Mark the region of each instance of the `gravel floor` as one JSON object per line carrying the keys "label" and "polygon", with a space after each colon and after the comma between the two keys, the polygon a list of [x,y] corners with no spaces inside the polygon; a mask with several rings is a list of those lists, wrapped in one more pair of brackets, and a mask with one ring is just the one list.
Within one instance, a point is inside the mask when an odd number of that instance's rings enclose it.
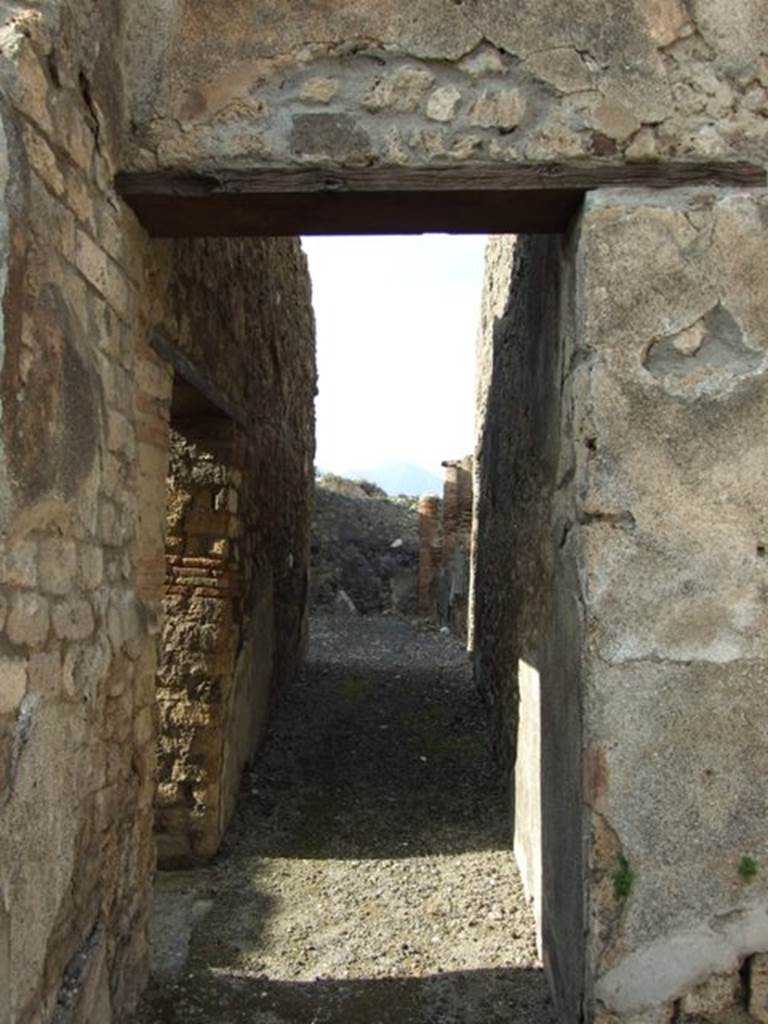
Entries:
{"label": "gravel floor", "polygon": [[465,652],[455,639],[387,617],[341,621],[318,617],[313,623],[310,656],[305,675],[278,702],[267,741],[245,786],[239,811],[215,864],[203,871],[162,875],[158,883],[153,941],[153,979],[139,1024],[550,1024],[553,1020],[535,947],[533,925],[510,850],[505,801],[486,747],[482,709],[474,693]]}

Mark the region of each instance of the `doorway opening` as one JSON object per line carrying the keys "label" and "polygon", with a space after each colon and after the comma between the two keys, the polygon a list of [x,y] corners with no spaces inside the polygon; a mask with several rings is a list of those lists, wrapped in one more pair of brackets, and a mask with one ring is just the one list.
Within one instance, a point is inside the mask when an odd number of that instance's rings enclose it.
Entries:
{"label": "doorway opening", "polygon": [[[572,322],[575,244],[568,227],[585,190],[534,190],[536,203],[519,191],[512,197],[505,183],[482,183],[474,222],[471,182],[463,180],[462,191],[451,185],[431,196],[417,215],[418,186],[408,195],[415,233],[433,225],[438,230],[484,230],[493,225],[493,209],[503,229],[540,227],[546,234],[519,237],[514,253],[495,251],[490,305],[484,309],[478,358],[484,380],[477,406],[484,424],[475,475],[484,474],[481,500],[472,526],[473,574],[467,613],[477,680],[489,708],[493,746],[506,771],[512,793],[515,770],[546,779],[546,786],[528,792],[523,804],[531,808],[540,798],[540,836],[531,836],[527,856],[540,859],[524,872],[542,933],[545,966],[560,1014],[579,1015],[584,989],[583,865],[578,708],[579,611],[573,608],[575,554],[566,537],[556,536],[557,480],[566,479],[571,440],[567,393],[574,334]],[[268,234],[280,221],[289,231],[309,222],[311,232],[342,231],[353,222],[361,235],[377,230],[400,194],[358,190],[292,189],[289,179],[271,206],[269,189],[249,179],[244,197],[235,184],[221,191],[207,184],[203,194],[174,183],[173,192],[182,205],[145,182],[143,195],[132,200],[144,221],[170,237],[201,229],[216,234]],[[526,725],[542,738],[538,745],[531,736],[520,748],[539,763],[522,765],[514,754],[520,738],[519,665],[530,665],[540,690],[537,698],[523,701]],[[217,228],[213,211],[226,212]],[[525,521],[519,538],[515,533],[519,517]],[[488,581],[481,601],[477,583]],[[391,223],[402,231],[402,217]],[[207,211],[202,220],[192,214]]]}

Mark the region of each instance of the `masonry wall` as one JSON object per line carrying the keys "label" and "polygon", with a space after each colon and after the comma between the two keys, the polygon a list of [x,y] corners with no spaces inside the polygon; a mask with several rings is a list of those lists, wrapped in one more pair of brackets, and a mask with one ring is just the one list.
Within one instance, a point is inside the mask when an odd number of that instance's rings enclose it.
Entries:
{"label": "masonry wall", "polygon": [[481,347],[482,384],[474,628],[478,682],[488,697],[498,750],[514,772],[515,849],[541,922],[545,964],[562,1019],[585,1019],[642,1024],[723,1019],[748,1009],[751,1019],[764,1020],[766,991],[765,791],[753,781],[766,773],[764,692],[766,663],[764,438],[755,425],[766,421],[766,323],[765,192],[692,190],[664,193],[608,191],[589,198],[581,219],[563,244],[530,239],[491,244]]}
{"label": "masonry wall", "polygon": [[499,761],[508,775],[516,854],[539,927],[545,965],[561,1020],[578,1020],[584,996],[585,930],[583,891],[585,880],[581,794],[581,729],[580,662],[582,618],[578,601],[577,550],[569,540],[564,518],[571,498],[572,433],[567,378],[573,334],[569,245],[559,239],[505,236],[489,240],[481,325],[478,340],[477,450],[475,460],[475,517],[473,557],[473,626],[475,679],[488,707],[492,737]]}
{"label": "masonry wall", "polygon": [[[164,544],[172,372],[148,344],[154,330],[162,328],[194,358],[217,360],[234,400],[247,386],[250,484],[242,484],[250,544],[268,544],[277,553],[260,593],[275,592],[275,618],[285,642],[274,642],[277,680],[286,679],[300,658],[312,453],[311,408],[297,406],[315,389],[311,353],[290,371],[298,376],[295,388],[278,370],[284,344],[312,342],[307,279],[296,242],[215,250],[151,243],[113,191],[113,174],[123,162],[123,85],[113,41],[120,36],[119,6],[81,2],[0,5],[0,285],[3,297],[0,451],[0,1020],[5,1024],[126,1021],[146,980],[146,919],[155,857],[153,830],[157,736],[156,681],[166,568]],[[217,335],[212,322],[196,320],[190,292],[206,279],[230,288],[228,321]],[[222,771],[231,795],[251,738],[234,732]],[[264,350],[251,367],[259,383],[243,382],[241,354],[225,355],[228,343]],[[281,485],[295,487],[296,500],[277,513]],[[179,324],[179,301],[188,311],[184,324],[207,329],[188,336]],[[254,272],[238,302],[232,278]],[[280,413],[270,418],[267,401],[281,395]],[[237,673],[232,707],[247,689]],[[258,599],[245,625],[263,617]],[[270,269],[281,267],[283,291]],[[251,441],[261,428],[262,448]]]}
{"label": "masonry wall", "polygon": [[288,681],[299,665],[306,638],[309,539],[314,481],[314,326],[306,261],[297,240],[202,240],[158,246],[165,305],[153,330],[173,342],[225,401],[235,419],[176,388],[178,410],[171,409],[172,430],[170,492],[167,514],[165,617],[160,675],[161,745],[157,829],[161,865],[173,866],[203,860],[215,853],[234,806],[242,771],[263,736],[271,694]]}
{"label": "masonry wall", "polygon": [[589,962],[598,1019],[689,1020],[700,1014],[732,1013],[747,1004],[756,1020],[765,1018],[764,952],[768,949],[768,891],[765,787],[754,782],[766,777],[768,720],[764,697],[768,663],[765,436],[760,425],[768,422],[767,193],[700,189],[659,194],[610,192],[587,200],[576,265],[580,328],[573,387],[577,460],[575,466],[587,644],[584,649],[585,803],[589,810],[591,915]]}
{"label": "masonry wall", "polygon": [[764,162],[768,154],[764,117],[768,79],[764,41],[768,34],[768,12],[762,0],[723,5],[722,0],[628,0],[619,6],[584,0],[526,0],[522,3],[481,0],[447,3],[442,0],[317,3],[296,0],[231,2],[224,18],[219,6],[193,0],[151,0],[128,7],[127,66],[132,85],[130,166],[137,168],[244,166],[410,166],[597,160],[610,163],[741,158]]}
{"label": "masonry wall", "polygon": [[464,459],[444,462],[445,475],[443,499],[441,564],[437,584],[437,617],[441,625],[447,625],[456,636],[466,637],[467,630],[470,549],[473,507],[472,466],[473,459],[470,455]]}
{"label": "masonry wall", "polygon": [[[147,343],[158,327],[213,378],[245,415],[253,486],[271,497],[250,534],[281,555],[270,567],[279,636],[302,637],[301,501],[276,520],[279,481],[311,479],[307,421],[280,366],[284,341],[301,312],[306,283],[284,290],[270,276],[271,260],[300,263],[294,242],[271,249],[150,244],[111,187],[118,168],[216,167],[496,164],[766,159],[766,7],[760,0],[728,5],[716,0],[633,0],[609,11],[598,5],[466,3],[232,4],[226,9],[190,0],[98,5],[92,0],[0,4],[0,276],[3,322],[0,370],[0,1019],[19,1024],[125,1020],[144,982],[156,747],[155,691],[165,575],[164,528],[172,374]],[[486,506],[509,544],[519,525],[531,544],[519,554],[518,586],[539,575],[516,609],[506,590],[480,598],[498,640],[479,654],[480,673],[495,703],[498,745],[510,762],[517,729],[512,679],[520,650],[540,679],[543,846],[544,955],[566,1020],[583,988],[585,1018],[650,1024],[747,1003],[756,1019],[764,1012],[766,967],[765,796],[765,502],[766,198],[735,192],[635,192],[593,196],[564,253],[538,240],[525,250],[532,298],[548,316],[526,380],[539,433],[490,432],[486,455],[517,472],[526,515],[511,520],[500,476]],[[235,350],[255,337],[266,340],[249,376]],[[289,676],[296,647],[276,644],[277,678]],[[264,413],[263,394],[282,396],[280,424]],[[586,922],[585,970],[579,979],[578,921]],[[299,433],[304,459],[288,448],[285,422]],[[579,836],[586,843],[585,884],[578,885]],[[572,767],[582,746],[583,787]],[[564,448],[547,431],[559,419]],[[551,511],[535,529],[531,510]],[[550,326],[557,291],[560,327]]]}
{"label": "masonry wall", "polygon": [[63,2],[44,5],[3,4],[0,10],[0,283],[3,299],[3,330],[0,351],[1,426],[0,431],[0,1020],[20,1024],[58,1020],[107,1022],[122,1018],[138,997],[145,975],[145,933],[149,884],[154,861],[152,830],[155,752],[154,686],[159,606],[151,579],[140,570],[140,469],[153,461],[164,476],[164,421],[146,394],[159,368],[140,342],[147,329],[151,284],[145,273],[146,239],[112,191],[112,176],[120,157],[123,96],[110,41],[119,31],[116,6]]}

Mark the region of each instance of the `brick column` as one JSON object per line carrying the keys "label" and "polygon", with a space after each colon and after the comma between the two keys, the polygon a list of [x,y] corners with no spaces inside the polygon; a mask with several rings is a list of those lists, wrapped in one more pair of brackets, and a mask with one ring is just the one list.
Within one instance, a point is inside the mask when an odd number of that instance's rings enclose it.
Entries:
{"label": "brick column", "polygon": [[441,547],[440,538],[441,500],[434,496],[422,496],[418,503],[419,525],[419,564],[418,587],[418,615],[428,618],[434,618],[434,585],[435,574],[440,563]]}

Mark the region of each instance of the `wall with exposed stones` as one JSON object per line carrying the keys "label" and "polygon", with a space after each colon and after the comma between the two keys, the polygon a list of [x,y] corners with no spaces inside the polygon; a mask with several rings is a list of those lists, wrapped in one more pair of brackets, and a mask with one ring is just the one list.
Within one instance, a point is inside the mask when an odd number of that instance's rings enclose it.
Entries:
{"label": "wall with exposed stones", "polygon": [[158,278],[163,282],[165,308],[153,331],[170,339],[226,401],[236,419],[209,405],[177,379],[171,410],[171,457],[167,514],[165,614],[159,682],[161,737],[157,830],[161,865],[177,865],[202,860],[215,853],[232,811],[242,771],[263,734],[271,691],[280,688],[298,668],[306,639],[309,543],[314,479],[314,327],[306,262],[297,240],[200,240],[157,247]]}
{"label": "wall with exposed stones", "polygon": [[226,19],[218,6],[191,0],[154,0],[128,7],[127,57],[132,89],[131,166],[139,168],[288,164],[343,166],[530,162],[593,159],[618,162],[742,157],[764,162],[768,152],[764,118],[768,80],[768,12],[762,0],[725,5],[719,0],[629,0],[619,6],[584,0],[526,0],[522,3],[481,0],[448,3],[443,0],[320,3],[292,0],[271,3],[242,0],[228,4]]}
{"label": "wall with exposed stones", "polygon": [[316,482],[311,546],[310,605],[316,609],[345,607],[346,603],[339,591],[343,592],[361,614],[394,611],[404,615],[413,615],[416,611],[418,562],[418,516],[413,498],[391,497],[375,485],[364,481],[353,481],[331,474],[323,474]]}
{"label": "wall with exposed stones", "polygon": [[[146,977],[146,922],[155,853],[153,830],[157,736],[156,681],[166,568],[164,541],[172,373],[147,342],[158,325],[191,354],[217,350],[217,338],[209,333],[187,342],[176,302],[190,282],[197,288],[194,250],[151,243],[113,191],[113,177],[123,160],[124,88],[112,43],[120,34],[119,5],[63,2],[0,5],[0,286],[4,298],[0,353],[0,1020],[14,1024],[103,1024],[127,1019]],[[297,244],[288,241],[220,252],[209,277],[229,282],[241,271],[254,272],[244,300],[231,299],[218,353],[233,400],[245,386],[238,353],[227,368],[224,349],[231,343],[264,350],[251,367],[261,381],[245,399],[251,403],[281,393],[280,428],[261,406],[248,406],[253,475],[242,496],[251,517],[250,544],[269,544],[277,557],[262,591],[275,590],[274,614],[286,643],[275,643],[276,677],[283,680],[297,662],[302,631],[312,453],[311,407],[298,412],[298,390],[309,396],[315,385],[310,351],[302,361],[296,386],[280,374],[281,346],[311,341],[308,283]],[[277,478],[296,489],[296,503],[279,512]],[[244,739],[236,736],[224,773],[235,774]],[[287,461],[281,462],[293,429],[300,439]],[[269,266],[280,267],[286,289],[281,295]],[[252,444],[262,419],[262,447]],[[259,487],[268,497],[257,509]],[[217,328],[209,318],[196,327]],[[266,291],[270,300],[254,314]]]}
{"label": "wall with exposed stones", "polygon": [[[766,193],[696,189],[665,193],[607,191],[589,198],[580,222],[565,242],[492,243],[480,351],[481,377],[474,633],[478,681],[489,699],[498,747],[511,770],[517,807],[516,848],[531,893],[540,905],[544,959],[563,1019],[576,1019],[579,998],[596,1021],[641,1024],[714,1019],[748,1006],[754,1020],[763,1020],[768,919],[764,788],[753,783],[766,771],[766,648],[764,439],[755,425],[766,421],[768,359]],[[586,939],[580,980],[575,926],[583,912]]]}
{"label": "wall with exposed stones", "polygon": [[470,550],[473,508],[473,457],[469,456],[463,459],[444,461],[445,474],[442,509],[442,535],[441,564],[437,581],[437,618],[441,625],[447,625],[455,635],[466,637],[467,631]]}
{"label": "wall with exposed stones", "polygon": [[148,888],[154,862],[152,834],[155,752],[154,688],[159,607],[156,587],[140,571],[140,474],[153,460],[164,477],[163,416],[155,416],[149,395],[157,363],[143,347],[151,285],[145,273],[146,238],[112,191],[112,177],[120,158],[123,82],[115,71],[110,40],[118,31],[116,6],[63,2],[44,5],[0,4],[0,285],[3,295],[3,330],[0,348],[0,834],[0,1020],[13,1022],[109,1021],[133,1005],[143,985]]}

